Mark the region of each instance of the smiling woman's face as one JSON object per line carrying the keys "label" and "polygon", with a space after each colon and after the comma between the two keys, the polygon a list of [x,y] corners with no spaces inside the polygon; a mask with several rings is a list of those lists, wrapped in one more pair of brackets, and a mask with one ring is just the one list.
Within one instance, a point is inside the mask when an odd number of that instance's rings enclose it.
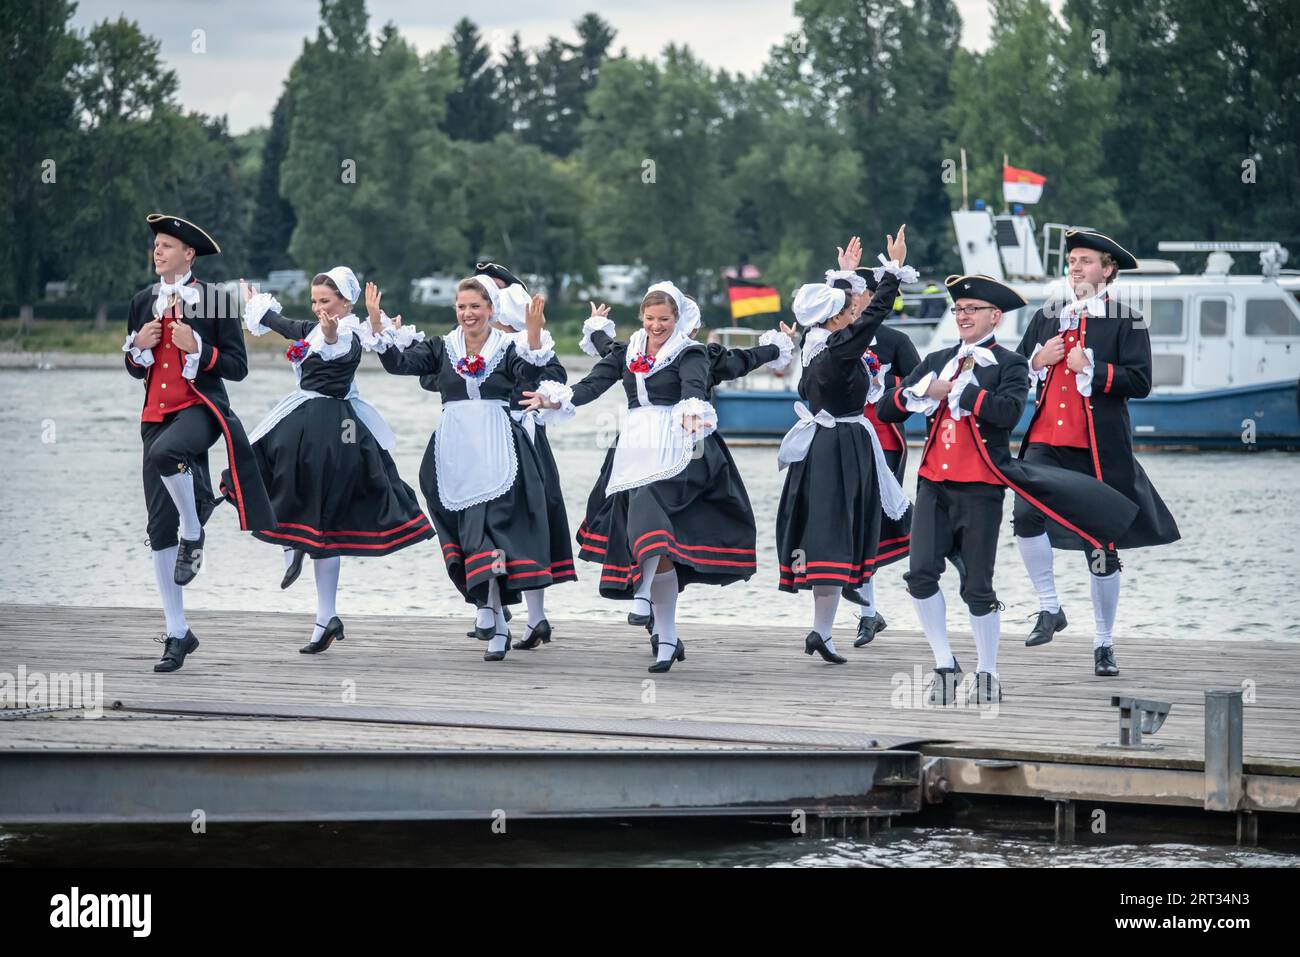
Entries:
{"label": "smiling woman's face", "polygon": [[643,307],[642,314],[643,329],[647,332],[648,344],[651,348],[658,348],[671,336],[675,328],[677,317],[672,307],[666,304],[654,304]]}
{"label": "smiling woman's face", "polygon": [[491,305],[484,293],[470,289],[458,290],[455,308],[458,323],[465,333],[476,336],[487,331],[491,312]]}
{"label": "smiling woman's face", "polygon": [[342,296],[331,287],[327,285],[320,284],[311,286],[311,306],[313,313],[317,315],[340,316],[344,315],[350,305]]}

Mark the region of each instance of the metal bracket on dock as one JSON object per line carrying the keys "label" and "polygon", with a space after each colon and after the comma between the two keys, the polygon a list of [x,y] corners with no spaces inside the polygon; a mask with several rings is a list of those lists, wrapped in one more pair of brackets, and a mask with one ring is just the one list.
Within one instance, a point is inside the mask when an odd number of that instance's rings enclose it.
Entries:
{"label": "metal bracket on dock", "polygon": [[1144,734],[1154,734],[1161,728],[1171,709],[1171,703],[1147,699],[1141,699],[1128,696],[1111,696],[1111,706],[1119,708],[1119,742],[1108,742],[1103,746],[1133,749],[1161,749],[1161,745],[1144,743],[1143,738]]}
{"label": "metal bracket on dock", "polygon": [[1205,810],[1236,811],[1240,808],[1244,793],[1243,764],[1243,691],[1211,690],[1205,692],[1205,728],[1204,751],[1205,795],[1204,804]]}
{"label": "metal bracket on dock", "polygon": [[1054,841],[1057,846],[1066,846],[1074,844],[1076,821],[1076,805],[1073,800],[1057,796],[1051,796],[1046,799],[1053,803],[1055,808],[1054,825]]}

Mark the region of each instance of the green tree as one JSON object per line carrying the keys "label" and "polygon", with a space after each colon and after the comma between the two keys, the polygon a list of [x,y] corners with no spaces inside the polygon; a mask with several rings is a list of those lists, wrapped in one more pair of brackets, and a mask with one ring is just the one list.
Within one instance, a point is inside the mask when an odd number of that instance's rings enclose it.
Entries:
{"label": "green tree", "polygon": [[277,100],[261,154],[261,160],[255,183],[248,226],[249,245],[248,256],[250,270],[256,275],[263,276],[273,270],[290,268],[294,262],[287,252],[296,222],[293,206],[281,195],[281,178],[283,162],[288,150],[291,119],[290,112],[292,99],[287,85]]}
{"label": "green tree", "polygon": [[454,25],[450,46],[456,57],[457,69],[457,85],[447,96],[447,108],[443,128],[452,139],[481,142],[491,139],[506,126],[507,116],[500,97],[500,77],[497,68],[491,64],[491,52],[474,23],[467,18],[463,18]]}

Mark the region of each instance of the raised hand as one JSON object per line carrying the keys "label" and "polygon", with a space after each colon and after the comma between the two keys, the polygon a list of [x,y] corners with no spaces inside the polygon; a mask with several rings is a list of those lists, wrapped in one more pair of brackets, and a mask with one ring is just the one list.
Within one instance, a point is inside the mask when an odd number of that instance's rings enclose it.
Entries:
{"label": "raised hand", "polygon": [[529,349],[536,350],[541,347],[541,331],[546,322],[544,314],[545,298],[539,294],[532,297],[526,309],[525,318]]}
{"label": "raised hand", "polygon": [[794,326],[788,325],[782,321],[779,323],[780,331],[789,337],[793,340],[796,335],[798,329]]}
{"label": "raised hand", "polygon": [[848,271],[855,270],[861,262],[862,249],[860,237],[852,236],[845,248],[837,247],[838,264],[841,270]]}
{"label": "raised hand", "polygon": [[610,313],[610,307],[603,303],[598,307],[594,302],[588,302],[591,307],[591,318],[607,318]]}
{"label": "raised hand", "polygon": [[373,331],[376,335],[382,331],[380,303],[381,305],[382,294],[376,284],[368,281],[365,288],[365,299],[368,316]]}
{"label": "raised hand", "polygon": [[255,285],[246,283],[242,276],[239,281],[242,300],[246,303],[254,296],[259,294],[259,290]]}
{"label": "raised hand", "polygon": [[158,344],[162,337],[162,323],[161,319],[156,318],[144,324],[136,334],[133,341],[134,346],[139,349],[152,348]]}
{"label": "raised hand", "polygon": [[901,224],[898,230],[897,236],[887,235],[887,245],[886,247],[887,257],[891,260],[903,265],[905,260],[907,249],[905,238],[905,224]]}
{"label": "raised hand", "polygon": [[320,327],[322,331],[324,342],[332,344],[337,341],[337,333],[339,325],[339,317],[322,313],[319,318]]}

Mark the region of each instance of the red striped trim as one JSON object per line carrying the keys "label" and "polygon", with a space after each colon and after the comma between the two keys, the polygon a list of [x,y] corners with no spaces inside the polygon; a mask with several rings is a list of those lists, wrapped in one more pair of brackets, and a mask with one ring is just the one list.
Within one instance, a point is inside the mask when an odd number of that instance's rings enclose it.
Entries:
{"label": "red striped trim", "polygon": [[584,525],[578,529],[578,535],[586,537],[597,541],[608,542],[608,537],[589,532]]}
{"label": "red striped trim", "polygon": [[1113,384],[1114,363],[1107,363],[1107,380],[1103,391],[1108,394]]}
{"label": "red striped trim", "polygon": [[203,371],[206,372],[212,369],[217,359],[219,351],[216,346],[212,346],[212,355],[208,364],[204,367]]}
{"label": "red striped trim", "polygon": [[678,542],[674,536],[666,530],[662,529],[643,534],[632,544],[632,550],[636,551],[641,542],[645,539],[652,536],[663,535],[669,537],[679,548],[690,550],[702,550],[736,554],[755,554],[755,549],[726,548],[696,545],[689,545]]}
{"label": "red striped trim", "polygon": [[291,528],[310,532],[319,537],[332,537],[348,535],[381,537],[395,534],[413,525],[420,523],[428,524],[428,518],[422,514],[400,525],[385,531],[363,531],[333,530],[324,532],[307,525],[301,524],[284,522],[278,523],[277,528]]}
{"label": "red striped trim", "polygon": [[981,406],[987,393],[985,389],[981,389],[977,396],[977,398],[972,411],[974,415],[978,416]]}
{"label": "red striped trim", "polygon": [[[1095,427],[1092,414],[1092,406],[1090,397],[1083,398],[1083,406],[1088,427],[1089,442],[1094,468],[1094,474],[1098,481],[1102,481],[1102,475],[1095,433]],[[1081,319],[1080,330],[1080,347],[1085,347],[1087,316],[1086,311]]]}
{"label": "red striped trim", "polygon": [[431,527],[427,525],[416,529],[404,536],[387,542],[371,544],[361,543],[330,543],[314,541],[298,536],[272,531],[265,531],[260,534],[277,539],[302,543],[315,548],[326,549],[356,549],[379,550],[388,549],[430,531]]}
{"label": "red striped trim", "polygon": [[901,382],[900,385],[893,391],[892,396],[894,402],[897,408],[902,412],[906,413],[907,411],[906,407],[900,400],[900,394],[902,390]]}
{"label": "red striped trim", "polygon": [[228,465],[235,484],[236,503],[241,530],[248,530],[248,524],[245,511],[244,500],[235,462],[235,450],[229,428],[224,418],[216,408],[195,386],[192,380],[187,380],[190,388],[209,409],[216,418],[225,438],[228,454]]}

